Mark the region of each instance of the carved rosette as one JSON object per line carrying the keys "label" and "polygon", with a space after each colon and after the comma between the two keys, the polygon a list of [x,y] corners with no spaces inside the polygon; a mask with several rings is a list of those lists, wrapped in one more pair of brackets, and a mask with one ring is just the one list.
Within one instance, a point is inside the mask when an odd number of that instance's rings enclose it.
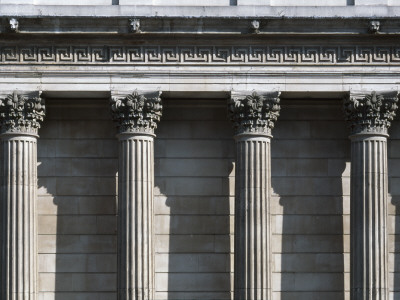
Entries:
{"label": "carved rosette", "polygon": [[40,92],[37,92],[22,94],[15,91],[3,98],[0,98],[0,128],[2,134],[11,133],[20,133],[37,135],[40,125],[44,118],[45,114],[45,108],[44,99],[40,97]]}
{"label": "carved rosette", "polygon": [[233,92],[228,104],[228,111],[230,118],[233,123],[234,128],[237,135],[242,134],[254,134],[271,135],[271,131],[279,115],[280,109],[280,92],[275,92],[259,94],[255,92],[250,95],[235,93]]}
{"label": "carved rosette", "polygon": [[148,94],[140,94],[136,91],[131,94],[124,96],[117,96],[111,97],[110,101],[113,120],[117,123],[118,133],[141,133],[153,135],[162,114],[161,92],[159,92]]}
{"label": "carved rosette", "polygon": [[345,116],[351,130],[351,135],[360,134],[380,134],[387,135],[387,131],[390,126],[392,121],[396,114],[399,93],[397,91],[381,92],[379,93],[374,91],[370,94],[356,93],[349,93],[344,99],[344,108]]}

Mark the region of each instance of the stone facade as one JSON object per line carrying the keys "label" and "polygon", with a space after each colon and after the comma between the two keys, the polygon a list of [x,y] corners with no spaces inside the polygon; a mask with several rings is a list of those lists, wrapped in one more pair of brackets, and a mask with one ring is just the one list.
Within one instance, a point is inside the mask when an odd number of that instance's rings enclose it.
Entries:
{"label": "stone facade", "polygon": [[1,300],[123,300],[187,299],[274,300],[387,300],[400,298],[399,195],[400,122],[396,116],[399,98],[398,86],[400,70],[399,24],[400,4],[393,0],[317,1],[255,1],[251,0],[195,2],[129,1],[73,1],[60,6],[48,1],[0,1],[0,41],[1,219],[0,241],[1,251]]}

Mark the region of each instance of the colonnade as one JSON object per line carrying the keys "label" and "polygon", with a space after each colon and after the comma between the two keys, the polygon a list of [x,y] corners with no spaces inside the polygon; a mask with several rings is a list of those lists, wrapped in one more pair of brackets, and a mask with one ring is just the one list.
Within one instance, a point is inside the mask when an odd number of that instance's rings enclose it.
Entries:
{"label": "colonnade", "polygon": [[[388,300],[388,262],[387,219],[388,178],[387,169],[387,147],[388,129],[397,109],[398,92],[373,92],[369,93],[349,93],[344,100],[345,115],[350,127],[351,155],[351,300]],[[280,92],[240,93],[232,92],[228,105],[228,111],[235,130],[236,151],[235,198],[235,231],[234,294],[235,300],[271,300],[271,226],[270,222],[271,156],[272,129],[279,116],[280,108]],[[154,211],[153,195],[154,181],[154,131],[162,115],[161,92],[143,93],[111,95],[111,115],[117,125],[119,144],[118,225],[118,300],[154,300],[154,273],[153,227]],[[38,129],[45,116],[44,102],[39,93],[14,93],[0,97],[0,114],[2,175],[1,190],[1,300],[37,300],[37,227],[36,222],[37,148]]]}

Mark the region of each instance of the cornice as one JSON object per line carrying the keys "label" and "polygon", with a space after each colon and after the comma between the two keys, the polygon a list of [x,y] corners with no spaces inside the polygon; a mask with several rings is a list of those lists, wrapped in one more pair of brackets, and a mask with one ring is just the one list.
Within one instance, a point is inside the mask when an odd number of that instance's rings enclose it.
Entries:
{"label": "cornice", "polygon": [[316,19],[337,18],[341,19],[354,18],[397,18],[400,14],[400,6],[375,5],[361,6],[354,5],[348,6],[280,6],[258,5],[202,6],[169,6],[147,5],[41,5],[28,5],[2,4],[0,8],[0,13],[4,16],[14,16],[43,18],[52,16],[77,18],[75,17],[109,17],[180,17],[184,16],[188,18],[251,18],[255,17],[284,18],[303,18]]}
{"label": "cornice", "polygon": [[[300,35],[314,34],[333,35],[369,35],[380,34],[389,35],[400,35],[400,6],[377,6],[359,7],[353,6],[305,7],[237,6],[185,7],[163,6],[126,6],[112,5],[74,6],[6,5],[2,4],[0,8],[0,33],[8,35],[14,34],[51,34],[60,35],[83,34],[102,35],[106,34],[115,35],[127,34],[133,36],[154,34],[169,35],[173,34],[180,35],[192,34],[196,36],[209,35],[289,35],[294,33]],[[379,25],[377,31],[371,31],[371,22]],[[257,30],[253,29],[256,23]]]}

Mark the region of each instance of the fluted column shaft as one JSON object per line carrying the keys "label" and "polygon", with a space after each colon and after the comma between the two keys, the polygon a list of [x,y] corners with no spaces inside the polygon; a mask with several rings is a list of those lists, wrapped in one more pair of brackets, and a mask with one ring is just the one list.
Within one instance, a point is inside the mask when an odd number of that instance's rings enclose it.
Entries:
{"label": "fluted column shaft", "polygon": [[388,254],[387,231],[387,204],[388,186],[387,163],[387,137],[383,136],[356,135],[351,138],[351,233],[351,272],[352,299],[360,300],[369,299],[388,300]]}
{"label": "fluted column shaft", "polygon": [[279,92],[259,94],[255,92],[250,95],[245,93],[233,93],[228,105],[228,111],[235,130],[236,151],[235,174],[235,226],[234,249],[234,300],[272,300],[271,285],[272,268],[271,263],[271,236],[270,213],[271,167],[271,156],[270,151],[271,131],[280,112],[279,99]]}
{"label": "fluted column shaft", "polygon": [[270,162],[270,137],[264,136],[255,136],[241,135],[236,138],[236,156],[235,191],[236,198],[235,208],[235,299],[271,299],[271,273],[270,212],[269,206],[270,200],[271,173]]}
{"label": "fluted column shaft", "polygon": [[113,119],[117,123],[119,144],[118,205],[118,300],[154,300],[154,249],[153,240],[154,198],[153,194],[154,182],[154,131],[161,116],[162,107],[160,96],[161,92],[141,94],[135,92],[131,94],[120,96],[112,96],[111,101],[111,107]]}
{"label": "fluted column shaft", "polygon": [[37,156],[36,137],[32,136],[23,136],[7,135],[2,137],[2,162],[3,166],[2,183],[2,250],[2,278],[1,299],[8,300],[18,300],[22,299],[27,300],[36,300],[37,269],[36,264],[37,247],[36,202],[37,176]]}
{"label": "fluted column shaft", "polygon": [[23,94],[15,92],[0,100],[1,155],[2,174],[1,187],[1,224],[2,228],[1,253],[1,300],[37,300],[37,222],[36,211],[37,177],[37,133],[45,113],[43,100],[38,92]]}
{"label": "fluted column shaft", "polygon": [[389,300],[388,282],[387,200],[388,196],[387,146],[388,129],[397,109],[398,94],[395,90],[391,92],[351,93],[344,100],[344,106],[346,117],[351,129],[351,190],[350,233],[351,237],[350,254],[350,270],[351,300]]}
{"label": "fluted column shaft", "polygon": [[118,269],[119,289],[119,299],[154,299],[154,283],[153,224],[153,207],[154,165],[153,136],[141,135],[124,134],[119,137],[119,195],[118,214],[119,218],[118,227],[118,266],[125,266]]}

